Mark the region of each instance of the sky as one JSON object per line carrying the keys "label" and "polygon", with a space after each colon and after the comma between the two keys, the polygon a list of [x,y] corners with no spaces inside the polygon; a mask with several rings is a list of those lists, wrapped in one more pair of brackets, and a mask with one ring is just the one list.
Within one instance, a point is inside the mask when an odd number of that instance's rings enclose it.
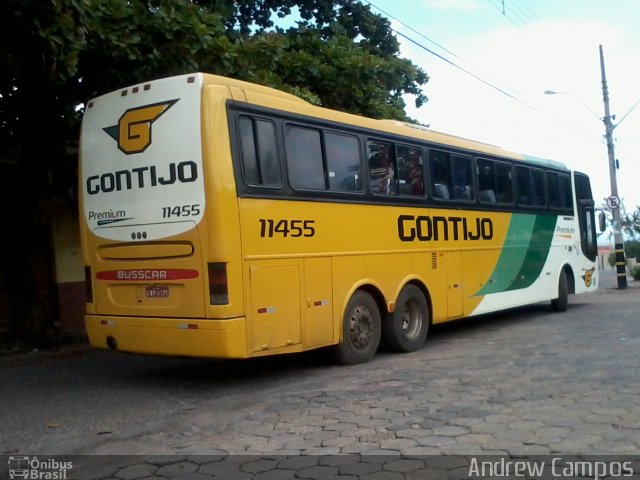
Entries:
{"label": "sky", "polygon": [[[600,44],[603,48],[611,111],[616,125],[614,132],[616,158],[620,161],[617,173],[618,193],[630,213],[640,204],[640,105],[631,110],[640,99],[640,0],[504,0],[505,15],[502,12],[502,0],[371,0],[372,10],[390,18],[394,29],[481,79],[464,72],[401,36],[401,56],[411,60],[426,71],[431,80],[422,87],[430,101],[417,110],[412,99],[407,97],[407,114],[433,129],[490,143],[509,150],[559,161],[590,176],[596,205],[612,194],[603,119],[604,113],[599,51]],[[544,95],[545,90],[564,92],[554,95]]]}

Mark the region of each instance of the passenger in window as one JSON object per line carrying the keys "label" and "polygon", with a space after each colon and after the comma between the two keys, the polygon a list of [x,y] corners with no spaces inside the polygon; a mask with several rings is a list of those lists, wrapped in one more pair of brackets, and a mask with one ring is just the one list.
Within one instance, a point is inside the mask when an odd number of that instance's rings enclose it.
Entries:
{"label": "passenger in window", "polygon": [[455,193],[454,198],[458,200],[470,200],[473,198],[472,189],[471,185],[459,185],[461,186],[456,186],[454,187],[454,191]]}
{"label": "passenger in window", "polygon": [[411,187],[411,194],[417,196],[424,196],[424,190],[423,173],[421,161],[421,154],[417,149],[410,152],[407,158],[407,178]]}
{"label": "passenger in window", "polygon": [[386,194],[391,193],[391,180],[394,175],[394,171],[390,155],[388,146],[384,146],[371,155],[369,159],[369,165],[370,185],[372,193],[379,193]]}

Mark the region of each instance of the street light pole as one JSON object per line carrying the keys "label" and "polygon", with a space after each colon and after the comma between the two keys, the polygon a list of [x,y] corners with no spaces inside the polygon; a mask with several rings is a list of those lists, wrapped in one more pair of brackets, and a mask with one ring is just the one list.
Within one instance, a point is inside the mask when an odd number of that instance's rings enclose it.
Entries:
{"label": "street light pole", "polygon": [[[610,115],[609,98],[605,70],[604,58],[602,44],[599,48],[604,108],[604,121],[609,164],[611,191],[611,197],[618,197],[617,178],[617,173],[614,146],[613,135],[614,126]],[[618,289],[627,289],[626,266],[621,225],[620,209],[617,205],[612,208],[614,239],[614,245],[616,264]]]}

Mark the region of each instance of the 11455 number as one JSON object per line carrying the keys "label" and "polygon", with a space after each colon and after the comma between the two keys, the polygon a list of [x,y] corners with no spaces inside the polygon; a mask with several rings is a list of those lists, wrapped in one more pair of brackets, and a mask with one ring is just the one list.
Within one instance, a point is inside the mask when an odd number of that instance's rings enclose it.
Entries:
{"label": "11455 number", "polygon": [[260,227],[260,235],[262,238],[279,236],[296,238],[301,237],[313,237],[315,234],[315,220],[289,220],[259,219]]}

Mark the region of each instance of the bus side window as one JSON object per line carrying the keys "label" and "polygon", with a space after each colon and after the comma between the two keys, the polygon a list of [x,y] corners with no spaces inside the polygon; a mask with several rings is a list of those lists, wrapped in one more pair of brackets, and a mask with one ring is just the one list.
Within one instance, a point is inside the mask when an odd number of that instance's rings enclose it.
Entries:
{"label": "bus side window", "polygon": [[403,195],[420,196],[424,196],[424,177],[422,152],[421,148],[412,146],[398,145],[396,151],[396,158],[398,169],[398,173],[399,193]]}
{"label": "bus side window", "polygon": [[436,199],[447,200],[451,198],[452,183],[451,178],[451,168],[450,155],[446,152],[435,150],[430,150],[429,155],[429,169],[431,184],[432,197]]}
{"label": "bus side window", "polygon": [[376,141],[368,141],[367,146],[369,173],[369,183],[371,191],[376,194],[396,194],[397,190],[396,171],[393,159],[393,149],[391,143]]}
{"label": "bus side window", "polygon": [[284,131],[286,157],[289,180],[292,187],[301,189],[326,190],[326,185],[322,153],[320,131],[314,129],[301,127],[290,125],[286,125]]}
{"label": "bus side window", "polygon": [[481,203],[491,204],[497,202],[496,192],[495,162],[483,159],[478,159],[477,162],[479,199]]}
{"label": "bus side window", "polygon": [[478,178],[479,200],[481,203],[490,204],[494,203],[501,204],[511,204],[513,201],[513,187],[511,165],[507,163],[487,159],[477,158],[477,164]]}
{"label": "bus side window", "polygon": [[531,169],[530,172],[531,182],[533,195],[532,200],[532,205],[535,206],[542,207],[546,206],[545,186],[544,177],[544,172],[539,169]]}
{"label": "bus side window", "polygon": [[558,180],[558,174],[553,172],[546,172],[546,176],[549,207],[554,208],[558,208],[561,206],[560,201],[560,192]]}
{"label": "bus side window", "polygon": [[513,185],[512,168],[510,164],[499,162],[501,163],[496,163],[495,176],[496,174],[496,197],[498,203],[506,203],[510,204],[513,203]]}
{"label": "bus side window", "polygon": [[243,173],[246,184],[260,186],[281,186],[282,177],[277,145],[275,126],[271,121],[241,116],[238,120],[238,127]]}
{"label": "bus side window", "polygon": [[360,145],[357,137],[349,135],[338,134],[330,132],[325,132],[324,137],[324,141],[329,184],[329,189],[333,191],[362,192],[362,179],[360,160]]}
{"label": "bus side window", "polygon": [[454,155],[452,159],[453,198],[456,200],[470,201],[475,199],[472,170],[471,158]]}
{"label": "bus side window", "polygon": [[571,179],[570,175],[566,174],[559,174],[559,187],[561,203],[561,208],[569,209],[573,209],[573,201],[572,192]]}
{"label": "bus side window", "polygon": [[521,166],[516,166],[516,190],[517,194],[516,196],[518,205],[525,206],[532,206],[532,196],[531,185],[529,175],[529,168]]}

